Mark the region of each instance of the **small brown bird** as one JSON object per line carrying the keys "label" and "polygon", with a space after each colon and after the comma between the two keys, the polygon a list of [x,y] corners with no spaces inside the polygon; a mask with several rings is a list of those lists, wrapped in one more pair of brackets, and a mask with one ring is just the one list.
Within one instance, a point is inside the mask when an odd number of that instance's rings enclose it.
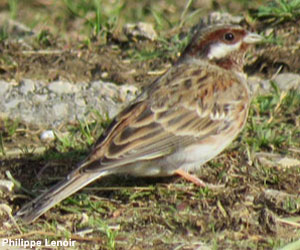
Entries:
{"label": "small brown bird", "polygon": [[32,222],[56,204],[102,176],[119,173],[129,174],[136,176],[166,176],[179,174],[201,186],[201,181],[188,173],[197,169],[202,165],[216,156],[228,146],[244,127],[248,112],[250,99],[246,76],[243,72],[244,56],[250,44],[256,43],[262,40],[261,36],[250,32],[239,26],[221,24],[199,28],[195,35],[176,63],[163,75],[157,79],[132,103],[117,116],[103,135],[99,138],[89,156],[63,180],[25,206],[17,213],[16,217],[21,218],[26,222]]}

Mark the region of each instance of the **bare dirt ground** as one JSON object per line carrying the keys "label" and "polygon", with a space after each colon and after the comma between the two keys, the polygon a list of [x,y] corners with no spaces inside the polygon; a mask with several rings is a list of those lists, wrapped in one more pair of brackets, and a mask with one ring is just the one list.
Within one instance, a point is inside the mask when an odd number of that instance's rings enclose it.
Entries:
{"label": "bare dirt ground", "polygon": [[[226,185],[223,189],[214,190],[199,188],[176,177],[164,178],[138,178],[119,176],[107,177],[93,184],[62,202],[31,225],[10,222],[8,213],[0,208],[0,238],[32,240],[50,239],[54,240],[71,239],[76,241],[75,249],[271,249],[281,247],[300,238],[299,227],[300,203],[299,199],[300,181],[300,96],[299,91],[282,92],[275,87],[271,93],[254,98],[246,128],[229,148],[215,159],[204,166],[198,175],[206,182]],[[1,80],[39,79],[48,82],[58,79],[64,79],[74,82],[102,79],[120,84],[131,83],[141,87],[155,79],[157,74],[148,72],[161,72],[177,59],[180,49],[177,42],[185,36],[194,22],[178,25],[186,1],[126,1],[103,1],[103,22],[99,34],[94,34],[95,27],[90,24],[95,14],[92,9],[85,12],[75,4],[86,1],[74,1],[74,5],[67,5],[69,1],[31,0],[26,3],[18,0],[16,9],[5,1],[0,3],[1,14],[8,19],[12,18],[33,28],[34,34],[25,36],[3,29],[1,33],[0,52],[0,76]],[[1,121],[1,142],[0,179],[14,179],[20,184],[13,192],[0,192],[0,204],[10,206],[13,214],[25,203],[64,176],[86,155],[90,146],[76,126],[67,129],[74,131],[75,143],[68,146],[58,140],[48,144],[42,154],[35,153],[34,149],[44,146],[39,139],[39,129],[15,121]],[[262,0],[249,3],[242,1],[194,1],[187,13],[202,9],[194,18],[198,19],[211,11],[221,10],[245,16],[249,27],[265,34],[272,34],[270,42],[259,46],[252,51],[245,69],[248,74],[270,79],[275,74],[281,72],[300,73],[299,21],[275,22],[271,20],[254,18],[258,5],[265,4]],[[121,30],[125,22],[152,22],[161,39],[153,41],[136,38],[128,38]],[[102,121],[91,125],[91,135],[95,141],[99,135],[97,128],[108,126]],[[23,154],[10,156],[4,154],[3,148],[10,149],[23,148]],[[117,22],[112,17],[116,11],[113,7],[121,5]],[[176,34],[181,34],[175,39]]]}

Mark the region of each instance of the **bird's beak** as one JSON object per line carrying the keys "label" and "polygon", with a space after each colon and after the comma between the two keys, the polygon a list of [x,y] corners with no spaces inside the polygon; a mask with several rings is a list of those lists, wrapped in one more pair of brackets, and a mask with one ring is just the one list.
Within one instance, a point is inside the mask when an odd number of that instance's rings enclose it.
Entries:
{"label": "bird's beak", "polygon": [[246,43],[250,44],[257,43],[261,42],[264,38],[262,36],[255,33],[253,33],[250,32],[244,37],[243,41]]}

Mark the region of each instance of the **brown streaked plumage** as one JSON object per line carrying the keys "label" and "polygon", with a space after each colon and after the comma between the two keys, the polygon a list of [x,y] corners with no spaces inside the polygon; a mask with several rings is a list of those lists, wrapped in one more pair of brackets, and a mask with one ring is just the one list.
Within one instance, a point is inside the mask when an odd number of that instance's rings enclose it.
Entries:
{"label": "brown streaked plumage", "polygon": [[261,37],[238,26],[224,25],[216,25],[199,29],[175,65],[155,81],[130,105],[117,116],[104,134],[100,137],[90,155],[72,172],[62,181],[21,209],[16,216],[27,222],[32,222],[49,209],[59,202],[95,180],[103,176],[116,173],[124,173],[139,176],[166,176],[178,173],[196,182],[199,180],[186,173],[198,168],[221,152],[225,147],[229,145],[242,129],[246,121],[250,99],[246,78],[242,71],[244,55],[249,44],[258,42]]}

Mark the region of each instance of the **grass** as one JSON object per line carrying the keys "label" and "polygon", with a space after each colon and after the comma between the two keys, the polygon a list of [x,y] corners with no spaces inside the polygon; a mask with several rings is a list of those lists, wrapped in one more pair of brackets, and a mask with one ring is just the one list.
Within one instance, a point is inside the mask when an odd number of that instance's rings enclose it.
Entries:
{"label": "grass", "polygon": [[106,11],[102,4],[102,1],[92,0],[94,1],[88,1],[82,0],[78,1],[64,0],[64,2],[71,15],[74,16],[85,19],[87,24],[90,28],[90,31],[93,37],[101,36],[108,37],[113,32],[117,25],[119,17],[124,5],[123,1],[117,1]]}
{"label": "grass", "polygon": [[147,61],[152,60],[158,58],[166,59],[169,60],[173,58],[176,58],[178,55],[187,44],[191,36],[187,35],[183,38],[184,39],[179,38],[179,35],[175,35],[169,40],[168,40],[161,38],[159,40],[161,44],[161,46],[159,49],[155,48],[143,48],[139,50],[134,50],[129,52],[128,55],[133,59],[139,61]]}
{"label": "grass", "polygon": [[[8,219],[7,212],[1,216],[0,237],[18,237],[31,240],[38,240],[46,238],[54,240],[71,239],[76,241],[75,249],[131,249],[135,248],[154,249],[193,249],[208,247],[212,249],[271,249],[283,247],[299,238],[299,165],[281,165],[281,158],[299,159],[300,137],[299,120],[300,93],[294,90],[282,93],[274,83],[271,93],[255,97],[252,102],[247,125],[239,137],[228,150],[206,165],[199,174],[206,182],[226,185],[223,189],[198,188],[178,178],[136,178],[124,176],[112,176],[104,178],[63,201],[48,212],[34,224],[29,225],[17,224],[20,228],[7,224]],[[189,37],[181,35],[179,31],[201,13],[200,9],[193,7],[197,1],[187,1],[183,4],[179,1],[139,1],[133,12],[131,1],[117,1],[113,4],[103,1],[73,1],[65,0],[57,3],[57,13],[54,5],[43,7],[43,11],[52,10],[53,19],[49,17],[32,17],[28,22],[37,28],[39,24],[36,20],[46,19],[53,24],[49,29],[42,29],[37,33],[36,40],[38,48],[43,47],[70,46],[68,42],[62,42],[52,30],[64,28],[62,33],[68,34],[74,22],[81,22],[76,32],[84,34],[82,38],[74,42],[75,48],[83,52],[98,47],[120,46],[122,52],[121,57],[129,58],[131,63],[139,60],[143,66],[148,60],[154,63],[158,60],[170,63],[186,45]],[[87,154],[88,150],[110,123],[108,116],[103,117],[95,110],[95,122],[80,121],[57,132],[55,141],[43,146],[38,138],[39,134],[17,121],[4,121],[0,138],[1,163],[0,179],[11,179],[17,188],[13,193],[0,193],[0,201],[10,206],[15,212],[22,205],[67,174]],[[113,41],[112,36],[119,30],[122,23],[138,20],[152,22],[159,33],[159,39],[153,43]],[[275,18],[279,23],[297,17],[297,1],[282,1],[278,0],[258,9],[259,18]],[[10,15],[17,19],[24,6],[22,2],[14,1],[9,5]],[[16,146],[23,148],[23,153],[11,156]],[[82,46],[83,41],[88,41],[89,47]],[[241,1],[243,6],[248,5],[250,1]],[[42,152],[38,154],[36,150],[42,146]]]}
{"label": "grass", "polygon": [[298,91],[294,90],[287,92],[280,92],[277,87],[273,82],[273,92],[268,95],[260,96],[253,100],[252,105],[253,107],[250,111],[250,121],[248,124],[248,128],[252,133],[247,140],[248,145],[251,146],[254,151],[259,151],[263,149],[274,149],[287,148],[298,144],[297,141],[297,137],[300,131],[297,125],[297,117],[292,117],[298,112],[297,107],[300,103],[300,95]]}
{"label": "grass", "polygon": [[300,14],[300,1],[298,0],[274,0],[276,1],[271,1],[266,5],[261,6],[258,8],[257,17],[260,18],[267,19],[271,22],[275,22],[278,23],[288,21],[295,21],[299,18]]}
{"label": "grass", "polygon": [[16,0],[11,0],[9,1],[8,2],[9,6],[10,16],[12,19],[15,19],[17,15],[18,11],[18,2],[20,1]]}

